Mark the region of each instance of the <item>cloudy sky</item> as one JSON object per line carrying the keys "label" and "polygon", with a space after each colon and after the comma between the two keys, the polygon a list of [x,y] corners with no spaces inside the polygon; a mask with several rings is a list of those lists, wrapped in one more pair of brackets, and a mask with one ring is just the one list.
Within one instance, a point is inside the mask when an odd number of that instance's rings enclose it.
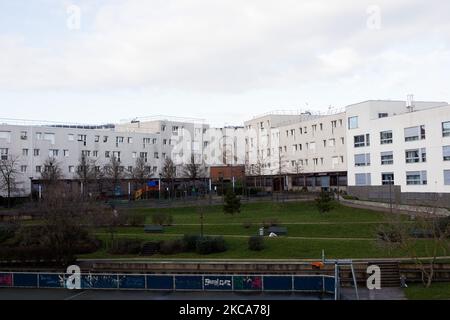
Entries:
{"label": "cloudy sky", "polygon": [[330,105],[337,108],[367,99],[403,99],[412,92],[417,100],[450,101],[449,71],[450,67],[450,0],[405,0],[387,1],[343,0],[339,1],[305,0],[61,0],[0,0],[0,118],[18,118],[87,123],[103,123],[144,116],[165,115],[203,118],[216,125],[239,124],[252,116],[274,110],[308,109],[325,112]]}

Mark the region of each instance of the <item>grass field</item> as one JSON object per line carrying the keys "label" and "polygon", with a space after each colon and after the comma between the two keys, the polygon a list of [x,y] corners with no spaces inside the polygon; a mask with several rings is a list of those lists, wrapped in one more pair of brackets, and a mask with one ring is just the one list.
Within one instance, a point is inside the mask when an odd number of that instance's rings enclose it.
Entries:
{"label": "grass field", "polygon": [[440,282],[442,283],[433,283],[429,288],[425,288],[422,284],[409,284],[408,288],[404,289],[405,295],[408,299],[413,300],[446,300],[450,299],[450,283]]}
{"label": "grass field", "polygon": [[[203,256],[192,253],[186,253],[171,255],[155,255],[150,257],[155,259],[174,258],[243,259],[319,259],[323,248],[327,258],[370,258],[405,257],[404,253],[397,250],[389,251],[382,246],[377,239],[377,228],[386,221],[385,214],[370,210],[350,208],[337,204],[332,211],[324,214],[318,212],[313,202],[288,202],[284,203],[254,203],[242,205],[241,213],[233,215],[224,214],[221,206],[204,207],[204,235],[223,235],[229,248],[226,252]],[[197,208],[189,208],[133,209],[138,213],[146,216],[146,220],[150,225],[152,214],[156,212],[167,212],[173,216],[173,225],[165,228],[164,234],[146,234],[142,227],[121,227],[117,229],[116,237],[131,238],[146,240],[156,240],[178,238],[186,234],[200,234],[200,215]],[[258,252],[248,250],[248,236],[256,235],[263,222],[276,220],[279,225],[287,227],[288,235],[275,238],[265,238],[266,249]],[[103,249],[95,253],[81,256],[85,258],[108,258],[131,257],[125,256],[110,255]],[[98,237],[107,241],[110,236],[107,230],[98,229],[94,231]],[[419,242],[417,252],[425,254],[426,239]],[[409,223],[407,217],[403,217],[404,223]]]}

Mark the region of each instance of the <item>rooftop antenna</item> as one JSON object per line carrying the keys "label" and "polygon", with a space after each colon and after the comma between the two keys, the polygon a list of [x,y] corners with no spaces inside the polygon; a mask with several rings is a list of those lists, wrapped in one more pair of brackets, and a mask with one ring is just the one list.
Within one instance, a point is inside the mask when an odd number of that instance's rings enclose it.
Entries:
{"label": "rooftop antenna", "polygon": [[414,110],[414,95],[412,94],[408,94],[407,97],[407,105],[406,105],[409,112],[413,112]]}

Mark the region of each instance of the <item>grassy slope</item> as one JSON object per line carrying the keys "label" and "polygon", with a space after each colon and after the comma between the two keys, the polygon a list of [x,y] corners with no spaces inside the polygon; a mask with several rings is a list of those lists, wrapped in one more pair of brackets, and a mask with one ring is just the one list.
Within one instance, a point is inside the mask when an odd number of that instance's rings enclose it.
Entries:
{"label": "grassy slope", "polygon": [[[321,250],[325,249],[327,258],[347,258],[388,257],[405,256],[400,252],[396,251],[390,252],[380,247],[377,241],[373,240],[376,236],[378,225],[384,221],[384,214],[369,210],[350,208],[337,205],[333,211],[325,214],[320,214],[311,202],[291,202],[281,204],[265,203],[247,204],[242,206],[242,212],[233,216],[223,214],[221,206],[209,207],[205,208],[204,223],[217,225],[205,225],[204,230],[206,235],[224,235],[229,248],[227,252],[205,256],[200,256],[193,253],[188,253],[166,256],[156,255],[151,258],[189,258],[258,259],[283,259],[320,258]],[[200,230],[200,225],[181,225],[183,224],[199,224],[199,214],[195,208],[167,208],[163,209],[134,209],[147,217],[147,222],[151,224],[151,214],[155,212],[167,212],[173,215],[175,226],[167,227],[164,234],[145,234],[142,228],[118,228],[116,236],[149,240],[176,238],[183,234],[198,234]],[[273,239],[266,238],[266,249],[260,252],[248,251],[247,244],[248,236],[256,234],[263,220],[276,219],[280,224],[287,223],[309,223],[307,224],[286,224],[289,236]],[[103,250],[96,253],[82,257],[97,258],[119,257],[109,255]],[[288,237],[341,238],[337,240],[311,239],[297,239]],[[98,236],[105,239],[109,237],[105,230],[96,230]],[[419,246],[418,252],[425,253],[424,247],[426,242],[422,241]],[[243,222],[252,222],[251,227],[247,229],[243,227]]]}

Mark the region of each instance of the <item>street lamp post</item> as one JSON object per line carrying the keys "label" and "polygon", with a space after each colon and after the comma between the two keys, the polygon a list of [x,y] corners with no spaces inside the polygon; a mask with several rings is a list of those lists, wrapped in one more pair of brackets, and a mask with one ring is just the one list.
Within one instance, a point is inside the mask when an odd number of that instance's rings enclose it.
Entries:
{"label": "street lamp post", "polygon": [[389,194],[390,208],[390,212],[392,215],[393,211],[392,196],[392,179],[390,176],[388,180],[389,184]]}

